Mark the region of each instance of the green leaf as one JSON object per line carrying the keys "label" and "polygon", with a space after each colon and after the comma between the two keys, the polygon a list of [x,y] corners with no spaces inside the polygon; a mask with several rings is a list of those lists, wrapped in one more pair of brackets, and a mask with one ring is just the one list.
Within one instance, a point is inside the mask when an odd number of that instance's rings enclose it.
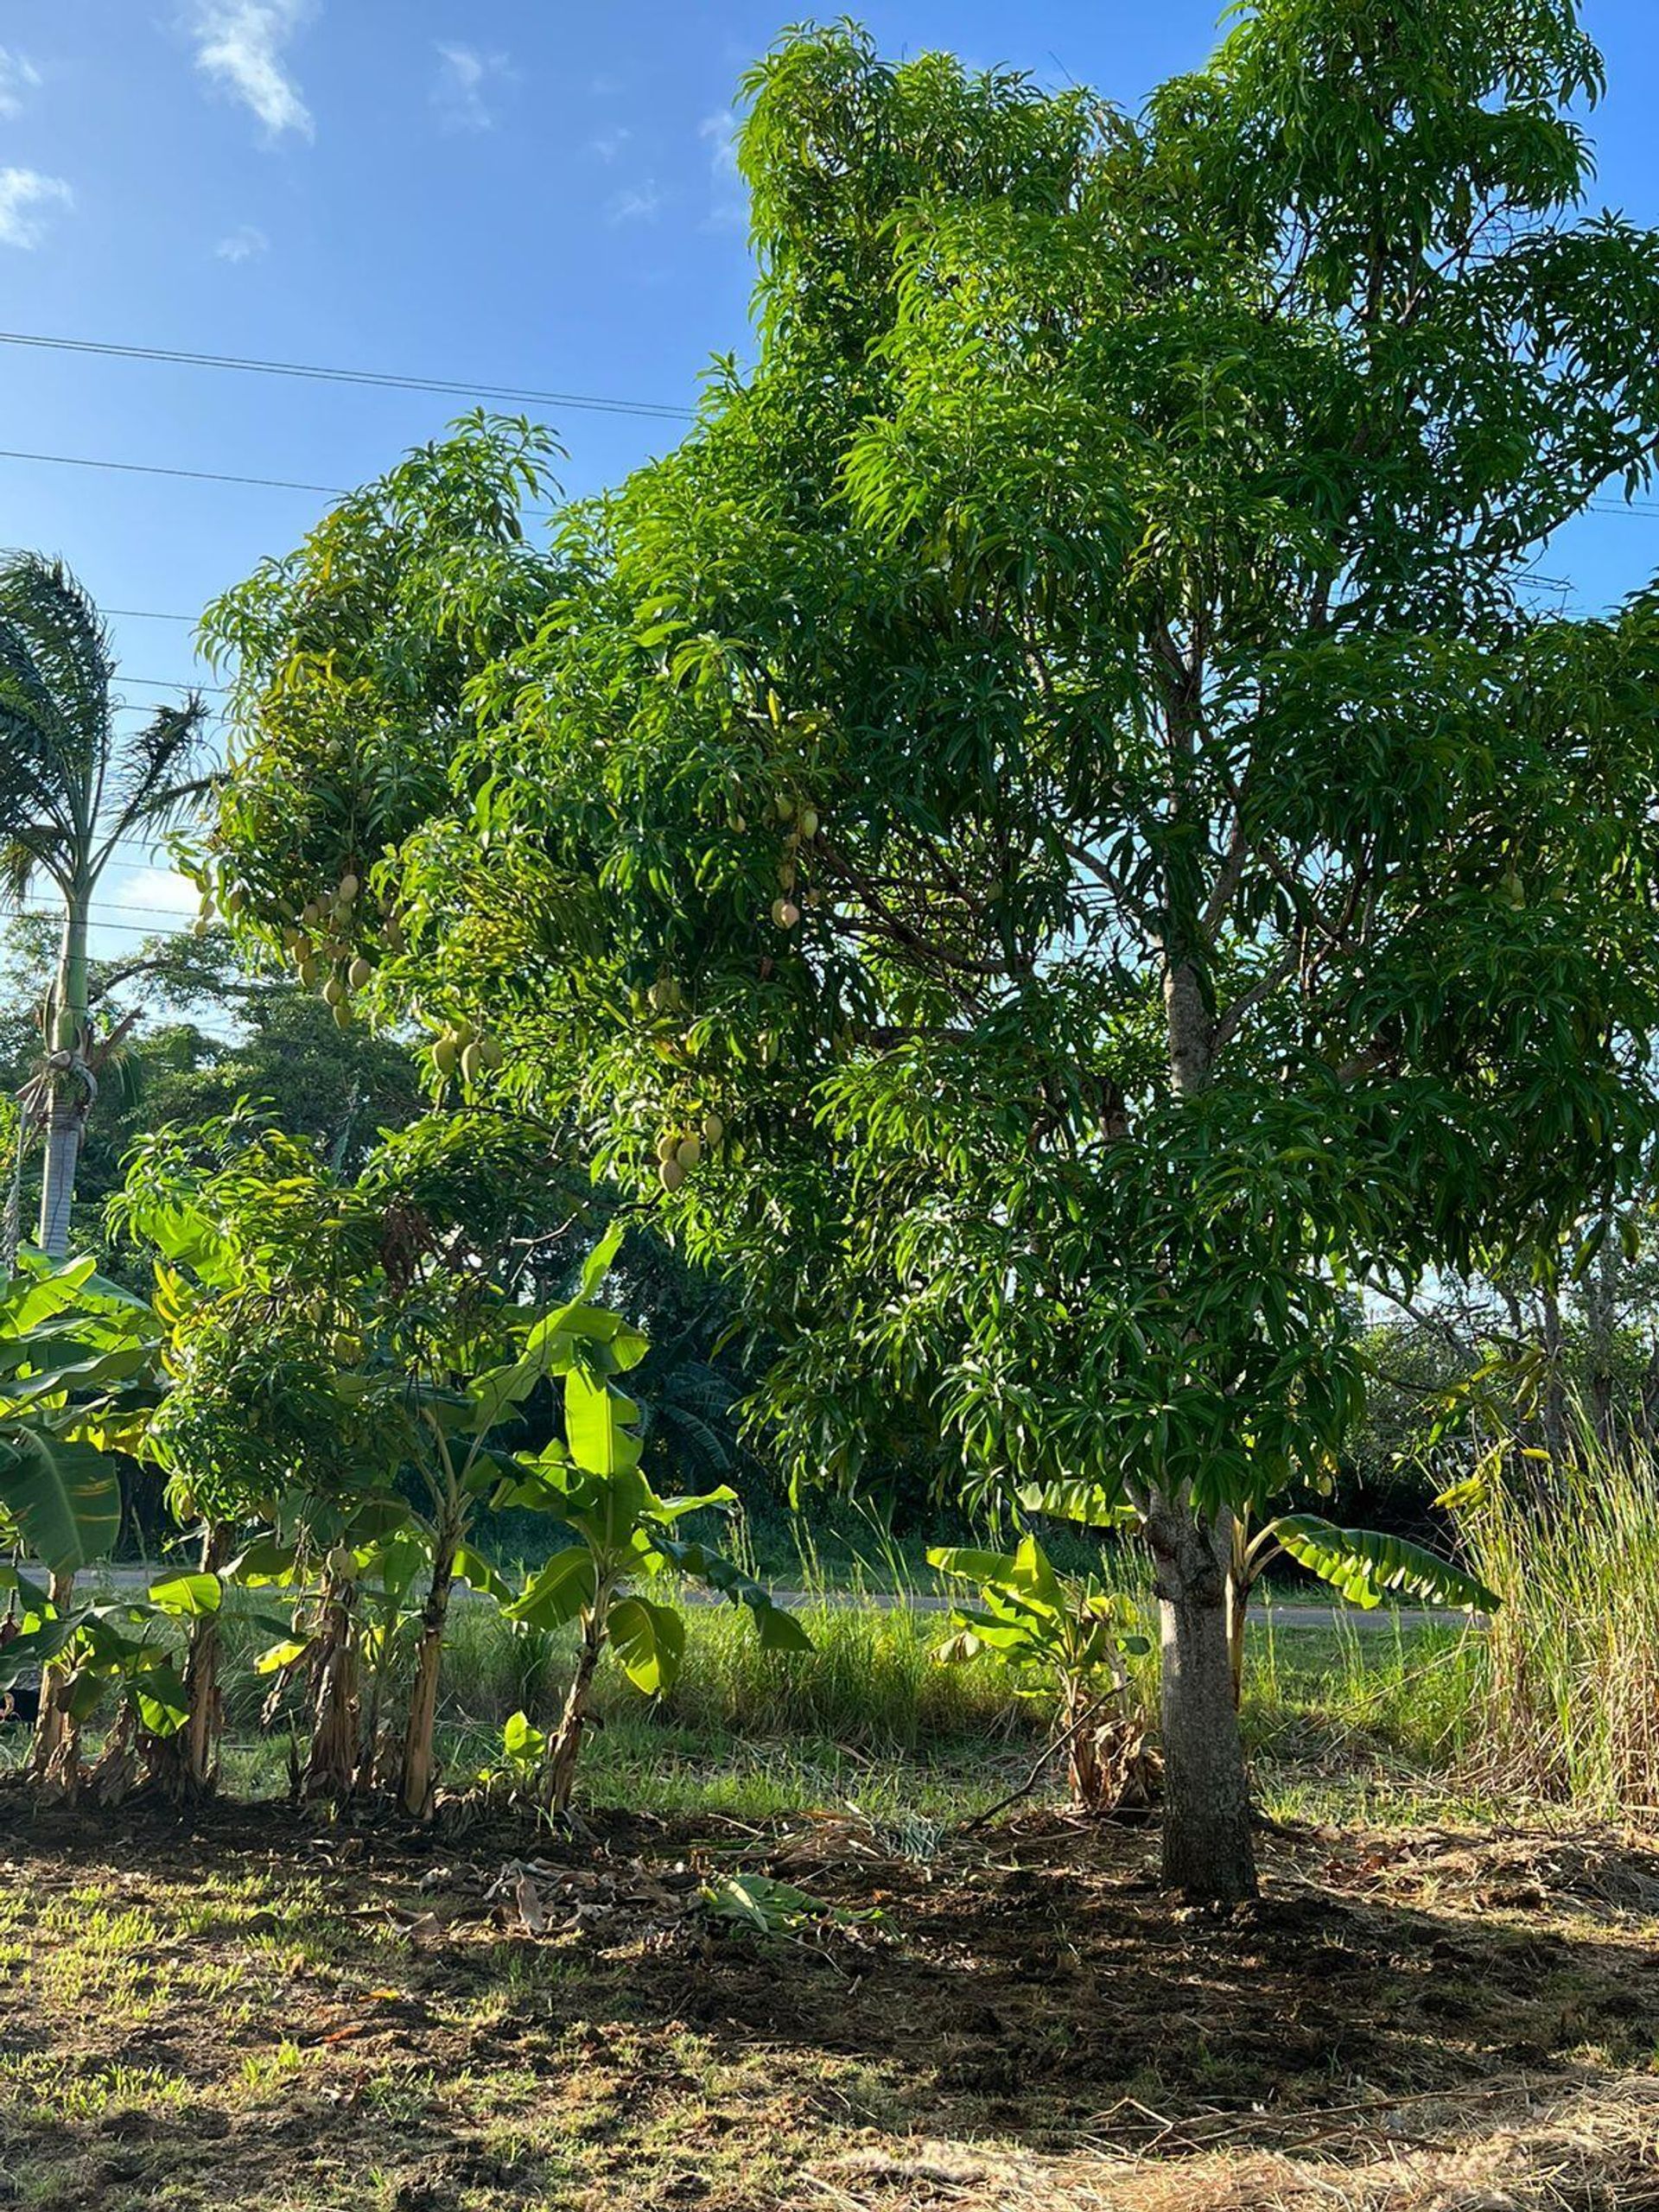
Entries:
{"label": "green leaf", "polygon": [[1446,1607],[1495,1612],[1501,1601],[1481,1581],[1421,1547],[1389,1534],[1339,1528],[1313,1516],[1287,1516],[1273,1523],[1273,1532],[1285,1552],[1364,1609],[1375,1608],[1389,1593],[1400,1593]]}
{"label": "green leaf", "polygon": [[1044,1484],[1028,1484],[1017,1491],[1018,1503],[1027,1512],[1091,1529],[1130,1529],[1138,1526],[1141,1517],[1137,1509],[1118,1498],[1101,1484],[1080,1480],[1064,1480]]}
{"label": "green leaf", "polygon": [[530,1764],[538,1761],[546,1751],[547,1738],[543,1732],[531,1724],[524,1712],[520,1709],[509,1716],[503,1727],[503,1750],[506,1758],[516,1764]]}
{"label": "green leaf", "polygon": [[228,1579],[249,1587],[282,1586],[292,1582],[297,1565],[297,1548],[272,1537],[257,1539],[243,1551],[227,1569]]}
{"label": "green leaf", "polygon": [[926,1554],[927,1563],[941,1573],[980,1584],[1012,1584],[1018,1570],[1017,1558],[970,1548],[930,1548]]}
{"label": "green leaf", "polygon": [[512,1587],[496,1568],[473,1547],[463,1545],[457,1549],[454,1562],[454,1574],[474,1590],[502,1605],[509,1604],[513,1597]]}
{"label": "green leaf", "polygon": [[60,1267],[30,1282],[15,1305],[5,1310],[2,1325],[6,1336],[27,1337],[43,1323],[72,1308],[95,1274],[96,1262],[92,1256],[84,1256]]}
{"label": "green leaf", "polygon": [[768,1598],[762,1602],[747,1601],[762,1649],[809,1654],[816,1648],[804,1624],[795,1613]]}
{"label": "green leaf", "polygon": [[219,1612],[222,1605],[223,1586],[218,1575],[203,1572],[178,1574],[150,1584],[148,1593],[151,1603],[166,1614],[179,1618],[196,1618]]}
{"label": "green leaf", "polygon": [[834,1922],[844,1924],[872,1922],[881,1918],[880,1907],[861,1911],[837,1907],[785,1882],[760,1874],[739,1872],[704,1885],[701,1892],[703,1907],[715,1918],[731,1921],[766,1936],[777,1936],[815,1923]]}
{"label": "green leaf", "polygon": [[609,1639],[627,1677],[645,1694],[655,1695],[671,1688],[678,1673],[684,1650],[685,1626],[682,1617],[671,1607],[657,1605],[636,1595],[620,1599],[610,1610],[607,1623]]}
{"label": "green leaf", "polygon": [[700,1541],[676,1539],[665,1527],[653,1522],[643,1532],[652,1549],[690,1577],[702,1582],[731,1602],[749,1609],[763,1649],[801,1652],[814,1649],[809,1634],[798,1618],[777,1604],[768,1590],[727,1558]]}
{"label": "green leaf", "polygon": [[593,1473],[607,1476],[639,1467],[641,1443],[628,1426],[639,1417],[636,1403],[603,1382],[595,1382],[579,1369],[573,1369],[566,1377],[565,1397],[566,1433],[570,1454],[577,1465]]}
{"label": "green leaf", "polygon": [[0,1688],[8,1688],[24,1675],[32,1674],[58,1656],[77,1632],[81,1624],[79,1616],[72,1612],[60,1618],[46,1621],[32,1630],[25,1630],[0,1649]]}
{"label": "green leaf", "polygon": [[555,1554],[529,1585],[521,1597],[505,1608],[510,1617],[537,1629],[552,1630],[567,1624],[594,1602],[597,1589],[597,1573],[594,1556],[585,1545],[576,1545]]}
{"label": "green leaf", "polygon": [[62,1694],[62,1701],[66,1710],[76,1722],[83,1724],[92,1718],[103,1699],[106,1685],[105,1677],[87,1666],[80,1666],[68,1677]]}
{"label": "green leaf", "polygon": [[35,1427],[9,1433],[0,1446],[0,1501],[16,1519],[31,1551],[54,1573],[71,1573],[111,1552],[119,1532],[121,1516],[119,1484],[114,1463],[88,1444],[60,1438]]}
{"label": "green leaf", "polygon": [[253,1662],[255,1672],[262,1675],[278,1673],[291,1666],[304,1656],[310,1647],[311,1638],[289,1638],[273,1645],[257,1656]]}
{"label": "green leaf", "polygon": [[144,1726],[155,1736],[165,1738],[177,1732],[188,1718],[188,1692],[176,1669],[169,1664],[145,1670],[133,1680],[130,1688]]}

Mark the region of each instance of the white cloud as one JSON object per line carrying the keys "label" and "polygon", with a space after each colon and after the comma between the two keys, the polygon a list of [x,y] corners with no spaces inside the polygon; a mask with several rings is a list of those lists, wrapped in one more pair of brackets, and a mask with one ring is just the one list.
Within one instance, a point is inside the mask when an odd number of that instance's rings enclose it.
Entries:
{"label": "white cloud", "polygon": [[706,117],[698,125],[698,136],[709,149],[710,163],[715,181],[712,203],[704,227],[714,229],[742,227],[747,218],[747,203],[737,157],[739,120],[729,108]]}
{"label": "white cloud", "polygon": [[734,178],[738,175],[737,147],[738,120],[734,112],[729,108],[712,114],[703,119],[698,126],[698,135],[711,149],[711,165],[716,176]]}
{"label": "white cloud", "polygon": [[613,224],[654,220],[664,206],[664,194],[653,179],[648,177],[640,183],[619,193],[608,202],[606,210],[607,218]]}
{"label": "white cloud", "polygon": [[44,238],[50,213],[54,210],[68,211],[75,205],[73,191],[67,182],[24,168],[0,168],[0,244],[26,250],[35,248]]}
{"label": "white cloud", "polygon": [[284,48],[312,10],[312,0],[196,0],[193,20],[197,68],[216,86],[249,108],[273,139],[289,130],[309,139],[314,134],[313,120],[298,86],[284,64]]}
{"label": "white cloud", "polygon": [[233,264],[238,264],[264,256],[269,249],[270,241],[266,234],[255,225],[243,224],[220,239],[213,249],[216,257]]}
{"label": "white cloud", "polygon": [[22,112],[29,94],[41,86],[41,79],[38,71],[24,55],[0,47],[0,119],[13,120]]}
{"label": "white cloud", "polygon": [[158,923],[180,918],[193,918],[200,912],[201,894],[198,887],[175,871],[154,865],[137,870],[121,882],[119,895],[124,906],[143,910]]}
{"label": "white cloud", "polygon": [[607,164],[614,162],[632,141],[634,133],[626,126],[619,126],[616,130],[597,135],[588,141],[588,150]]}
{"label": "white cloud", "polygon": [[493,89],[515,82],[515,73],[505,53],[486,53],[471,47],[440,43],[436,49],[440,58],[440,70],[431,99],[447,130],[486,131],[493,128],[497,118],[490,98]]}

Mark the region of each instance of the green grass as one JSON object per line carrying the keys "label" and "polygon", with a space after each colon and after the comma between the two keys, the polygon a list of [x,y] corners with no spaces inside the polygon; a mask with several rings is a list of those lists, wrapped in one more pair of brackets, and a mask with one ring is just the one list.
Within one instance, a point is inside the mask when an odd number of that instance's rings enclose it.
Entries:
{"label": "green grass", "polygon": [[[759,1821],[804,1808],[858,1808],[880,1820],[938,1824],[974,1815],[1017,1786],[1030,1771],[1052,1722],[1052,1700],[1041,1681],[1011,1675],[988,1657],[946,1667],[932,1656],[949,1621],[868,1588],[864,1600],[818,1578],[802,1616],[815,1644],[810,1655],[764,1652],[743,1609],[688,1599],[684,1669],[670,1694],[647,1702],[608,1664],[601,1669],[580,1790],[584,1802],[674,1816],[708,1812]],[[1281,1817],[1410,1819],[1414,1807],[1493,1793],[1477,1777],[1489,1656],[1479,1634],[1420,1625],[1286,1624],[1269,1611],[1251,1625],[1243,1725],[1263,1802]],[[544,1730],[555,1724],[571,1669],[574,1631],[551,1635],[514,1625],[487,1603],[462,1600],[451,1610],[439,1750],[449,1786],[461,1789],[499,1762],[502,1723],[518,1709]],[[283,1796],[289,1784],[287,1726],[258,1727],[270,1683],[251,1663],[270,1634],[251,1616],[281,1612],[270,1592],[232,1592],[225,1616],[227,1788],[244,1796]],[[1155,1721],[1157,1656],[1154,1650],[1131,1663],[1132,1691],[1149,1726]],[[1120,1548],[1108,1555],[1124,1584],[1150,1603],[1134,1555]],[[903,1580],[905,1562],[895,1551],[877,1562],[884,1586]],[[1058,1764],[1033,1793],[1039,1802],[1062,1789]],[[383,1709],[398,1711],[404,1685],[391,1681]],[[25,1747],[18,1730],[0,1755],[15,1762]],[[795,1580],[819,1574],[808,1559]],[[938,1592],[932,1574],[916,1591]]]}
{"label": "green grass", "polygon": [[1522,1454],[1464,1513],[1465,1541],[1475,1570],[1504,1600],[1491,1625],[1476,1688],[1472,1753],[1491,1785],[1536,1800],[1566,1802],[1599,1815],[1651,1818],[1659,1807],[1659,1465],[1635,1440],[1610,1450],[1581,1420],[1570,1453],[1552,1465]]}

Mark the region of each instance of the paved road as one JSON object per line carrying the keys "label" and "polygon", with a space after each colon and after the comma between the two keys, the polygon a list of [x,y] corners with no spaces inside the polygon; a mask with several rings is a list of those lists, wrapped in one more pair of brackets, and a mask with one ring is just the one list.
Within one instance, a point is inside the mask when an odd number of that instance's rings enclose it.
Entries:
{"label": "paved road", "polygon": [[[1251,1620],[1284,1629],[1334,1629],[1338,1623],[1365,1633],[1434,1626],[1464,1626],[1469,1617],[1459,1611],[1429,1608],[1383,1606],[1370,1611],[1351,1605],[1296,1601],[1252,1604]],[[931,1592],[885,1592],[844,1591],[814,1592],[774,1588],[773,1596],[779,1604],[795,1609],[823,1604],[838,1610],[904,1608],[924,1614],[948,1613],[953,1602],[948,1596]],[[90,1569],[81,1580],[80,1589],[89,1593],[125,1596],[142,1592],[159,1575],[183,1571],[178,1562],[156,1567],[124,1562]],[[719,1602],[715,1594],[691,1586],[685,1593],[690,1602]],[[25,1570],[44,1583],[44,1569]]]}

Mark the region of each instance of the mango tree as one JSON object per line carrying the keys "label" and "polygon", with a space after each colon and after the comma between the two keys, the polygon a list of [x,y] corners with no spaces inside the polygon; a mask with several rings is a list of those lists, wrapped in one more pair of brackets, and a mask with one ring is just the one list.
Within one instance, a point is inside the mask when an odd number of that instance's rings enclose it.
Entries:
{"label": "mango tree", "polygon": [[[462,1076],[540,1113],[575,1116],[595,1158],[732,1279],[753,1325],[782,1346],[770,1393],[800,1465],[856,1477],[864,1434],[893,1398],[925,1394],[971,1487],[1085,1480],[1132,1507],[1153,1552],[1161,1620],[1166,1880],[1197,1897],[1236,1900],[1257,1880],[1228,1640],[1236,1525],[1324,1478],[1364,1402],[1359,1285],[1548,1261],[1564,1223],[1637,1177],[1656,1128],[1658,594],[1594,617],[1540,604],[1537,551],[1608,489],[1641,485],[1659,439],[1659,240],[1611,215],[1577,220],[1599,61],[1567,0],[1258,0],[1204,69],[1160,86],[1138,114],[932,55],[891,67],[847,26],[789,35],[751,77],[740,151],[764,274],[755,361],[716,379],[684,444],[559,525],[557,571],[456,526],[455,484],[503,484],[512,434],[478,425],[340,509],[326,531],[213,612],[238,736],[215,858],[251,939],[283,944],[295,881],[364,874],[353,915],[373,1001],[405,1014],[465,1021],[500,1054]],[[473,658],[470,680],[409,705],[410,670]]]}
{"label": "mango tree", "polygon": [[[378,1264],[379,1223],[303,1141],[283,1136],[248,1109],[215,1122],[157,1132],[134,1152],[124,1191],[111,1204],[111,1225],[152,1260],[168,1389],[144,1433],[144,1452],[167,1476],[168,1506],[183,1529],[199,1530],[203,1572],[230,1571],[239,1537],[276,1522],[321,1571],[315,1602],[320,1633],[308,1646],[313,1707],[308,1784],[318,1794],[349,1790],[355,1775],[358,1706],[349,1600],[351,1545],[389,1493],[395,1471],[381,1433],[339,1394],[338,1376],[359,1352],[363,1283]],[[191,1626],[188,1789],[210,1788],[217,1750],[217,1610],[204,1610]]]}

